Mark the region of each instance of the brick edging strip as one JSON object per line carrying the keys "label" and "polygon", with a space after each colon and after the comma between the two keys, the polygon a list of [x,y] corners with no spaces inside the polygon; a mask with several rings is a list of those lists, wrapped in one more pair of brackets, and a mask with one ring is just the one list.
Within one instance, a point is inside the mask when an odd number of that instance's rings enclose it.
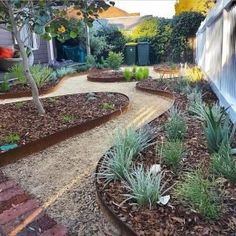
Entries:
{"label": "brick edging strip", "polygon": [[[98,178],[97,174],[99,173],[99,169],[103,160],[106,157],[105,156],[101,157],[96,167],[95,178],[95,183],[97,200],[99,205],[101,209],[104,213],[109,219],[109,221],[117,227],[120,231],[120,235],[125,236],[138,236],[138,235],[129,225],[122,221],[112,209],[108,206],[104,200],[99,188],[98,182]],[[140,82],[139,81],[136,85],[136,89],[140,90],[141,91],[146,92],[173,99],[171,106],[173,106],[175,101],[175,96],[170,92],[159,90],[147,88],[140,86]],[[158,116],[159,118],[162,114]]]}
{"label": "brick edging strip", "polygon": [[[13,149],[3,153],[0,153],[0,167],[13,163],[22,158],[29,155],[43,150],[49,147],[67,139],[76,135],[82,133],[102,124],[114,118],[127,111],[129,107],[129,99],[127,95],[121,94],[128,99],[125,105],[119,109],[112,112],[101,117],[96,118],[92,120],[82,124],[65,129],[44,137]],[[120,94],[122,93],[117,93]]]}

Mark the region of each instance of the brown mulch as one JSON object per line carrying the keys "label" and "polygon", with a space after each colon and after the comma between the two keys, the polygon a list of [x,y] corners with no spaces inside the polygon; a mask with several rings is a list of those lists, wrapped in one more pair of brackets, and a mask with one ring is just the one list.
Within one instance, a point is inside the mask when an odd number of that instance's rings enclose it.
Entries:
{"label": "brown mulch", "polygon": [[90,72],[87,77],[89,81],[100,82],[121,82],[121,81],[125,82],[124,75],[123,77],[123,72],[121,71],[103,70],[98,70],[94,71],[94,70]]}
{"label": "brown mulch", "polygon": [[[167,206],[162,206],[158,205],[150,210],[149,208],[133,206],[127,202],[120,207],[117,206],[125,199],[120,195],[126,193],[124,189],[119,181],[110,183],[104,189],[104,184],[102,180],[98,180],[98,187],[104,201],[110,209],[138,235],[151,235],[155,236],[170,235],[202,235],[235,235],[236,231],[236,186],[226,180],[223,187],[223,212],[219,220],[208,220],[173,197],[173,189],[169,192],[171,199]],[[154,89],[161,89],[172,92],[176,98],[175,104],[183,113],[188,129],[187,134],[184,140],[184,144],[186,151],[186,155],[184,159],[180,170],[178,174],[173,173],[168,166],[162,164],[162,169],[165,173],[164,180],[168,182],[166,187],[173,186],[179,180],[181,180],[186,172],[200,167],[208,172],[209,162],[209,155],[205,141],[201,122],[194,117],[189,115],[187,111],[187,96],[175,90],[176,81],[172,80],[163,84],[163,80],[147,80],[138,83],[140,87]],[[142,157],[137,160],[135,164],[142,163],[147,168],[160,161],[159,157],[156,153],[156,147],[152,146],[142,152]],[[163,125],[169,116],[167,112],[160,117],[154,120],[149,125],[157,131],[156,141],[158,146],[166,139]],[[205,81],[200,84],[204,92],[204,102],[211,103],[217,99]]]}
{"label": "brown mulch", "polygon": [[17,145],[20,145],[28,143],[49,135],[61,130],[77,125],[82,125],[91,120],[111,113],[116,110],[118,110],[128,104],[128,98],[122,94],[116,93],[104,93],[100,92],[98,93],[88,93],[48,98],[42,99],[43,104],[46,111],[46,115],[38,115],[37,111],[34,106],[32,101],[28,101],[6,104],[0,106],[0,145],[5,144],[5,138],[12,134],[16,134],[20,136],[20,140]]}

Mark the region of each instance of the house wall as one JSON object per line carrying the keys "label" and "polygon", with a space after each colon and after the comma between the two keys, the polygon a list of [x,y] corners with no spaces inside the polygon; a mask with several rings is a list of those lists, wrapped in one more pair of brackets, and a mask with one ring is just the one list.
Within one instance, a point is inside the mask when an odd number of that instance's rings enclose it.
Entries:
{"label": "house wall", "polygon": [[1,29],[0,30],[0,46],[12,46],[13,42],[12,35],[11,33],[5,30]]}

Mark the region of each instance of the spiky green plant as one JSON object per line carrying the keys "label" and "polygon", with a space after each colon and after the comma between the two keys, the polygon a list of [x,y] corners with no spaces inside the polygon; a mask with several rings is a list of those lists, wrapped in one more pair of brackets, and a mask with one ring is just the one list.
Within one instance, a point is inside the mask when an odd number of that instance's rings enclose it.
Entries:
{"label": "spiky green plant", "polygon": [[133,169],[131,173],[126,176],[126,180],[127,181],[123,182],[124,186],[129,192],[129,193],[123,195],[127,199],[124,201],[131,201],[135,204],[137,204],[140,206],[149,206],[150,208],[154,205],[155,205],[159,202],[161,197],[164,193],[164,191],[165,183],[163,186],[161,183],[162,177],[162,173],[154,174],[151,173],[150,170],[145,170],[143,166],[144,165],[141,165],[137,167],[133,167]]}
{"label": "spiky green plant", "polygon": [[204,177],[202,171],[197,170],[190,173],[186,174],[183,181],[179,182],[175,190],[175,194],[177,198],[183,201],[195,210],[205,217],[211,219],[215,219],[220,218],[222,205],[221,206],[220,196],[217,191],[217,187],[216,183],[211,181]]}
{"label": "spiky green plant", "polygon": [[63,117],[62,118],[65,123],[70,123],[74,121],[75,119],[76,118],[72,115],[63,115]]}
{"label": "spiky green plant", "polygon": [[170,116],[168,120],[165,124],[164,126],[168,140],[182,140],[184,137],[187,131],[187,129],[185,121],[183,117],[176,107],[174,107],[169,111]]}
{"label": "spiky green plant", "polygon": [[3,140],[5,143],[12,143],[10,144],[16,143],[20,141],[20,135],[16,133],[11,133],[13,134],[10,134],[4,137]]}
{"label": "spiky green plant", "polygon": [[115,181],[125,179],[126,174],[128,173],[132,165],[133,151],[132,149],[127,149],[126,150],[124,146],[117,146],[119,147],[115,147],[105,155],[101,168],[98,174],[98,177],[104,179],[105,184],[107,184],[111,182],[111,181]]}
{"label": "spiky green plant", "polygon": [[101,105],[101,106],[103,110],[110,110],[114,109],[114,104],[113,104],[109,102],[108,103],[106,102]]}
{"label": "spiky green plant", "polygon": [[161,157],[167,165],[171,167],[174,171],[177,171],[179,169],[182,159],[184,155],[184,147],[182,142],[178,140],[174,141],[165,142],[162,147],[160,155],[161,155]]}
{"label": "spiky green plant", "polygon": [[123,75],[126,81],[130,81],[132,79],[133,75],[132,70],[131,72],[129,68],[125,68],[123,72]]}
{"label": "spiky green plant", "polygon": [[120,146],[125,148],[123,149],[132,150],[133,154],[133,158],[134,158],[142,151],[149,146],[153,144],[152,141],[152,134],[149,128],[146,129],[144,128],[137,131],[133,128],[128,128],[123,132],[122,130],[118,130],[118,131],[115,136],[113,146],[120,147]]}
{"label": "spiky green plant", "polygon": [[218,153],[214,153],[211,157],[211,163],[212,169],[214,174],[218,176],[222,176],[225,178],[230,180],[231,182],[236,183],[236,159],[231,154],[231,149],[229,145],[227,145],[221,147]]}

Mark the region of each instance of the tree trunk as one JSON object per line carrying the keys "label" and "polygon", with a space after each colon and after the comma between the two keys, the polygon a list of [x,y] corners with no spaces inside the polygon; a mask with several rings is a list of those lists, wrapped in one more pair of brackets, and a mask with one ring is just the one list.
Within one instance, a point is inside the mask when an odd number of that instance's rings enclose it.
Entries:
{"label": "tree trunk", "polygon": [[30,68],[28,63],[28,59],[24,45],[21,39],[20,34],[14,21],[14,14],[11,6],[9,3],[8,9],[11,23],[13,32],[13,34],[15,37],[19,47],[21,56],[23,60],[23,62],[24,74],[31,88],[32,95],[35,106],[40,114],[44,114],[45,112],[45,111],[41,102],[39,98],[39,92],[36,84],[34,80],[30,71]]}
{"label": "tree trunk", "polygon": [[90,39],[90,30],[87,24],[86,24],[85,28],[86,32],[86,49],[87,55],[91,55]]}

